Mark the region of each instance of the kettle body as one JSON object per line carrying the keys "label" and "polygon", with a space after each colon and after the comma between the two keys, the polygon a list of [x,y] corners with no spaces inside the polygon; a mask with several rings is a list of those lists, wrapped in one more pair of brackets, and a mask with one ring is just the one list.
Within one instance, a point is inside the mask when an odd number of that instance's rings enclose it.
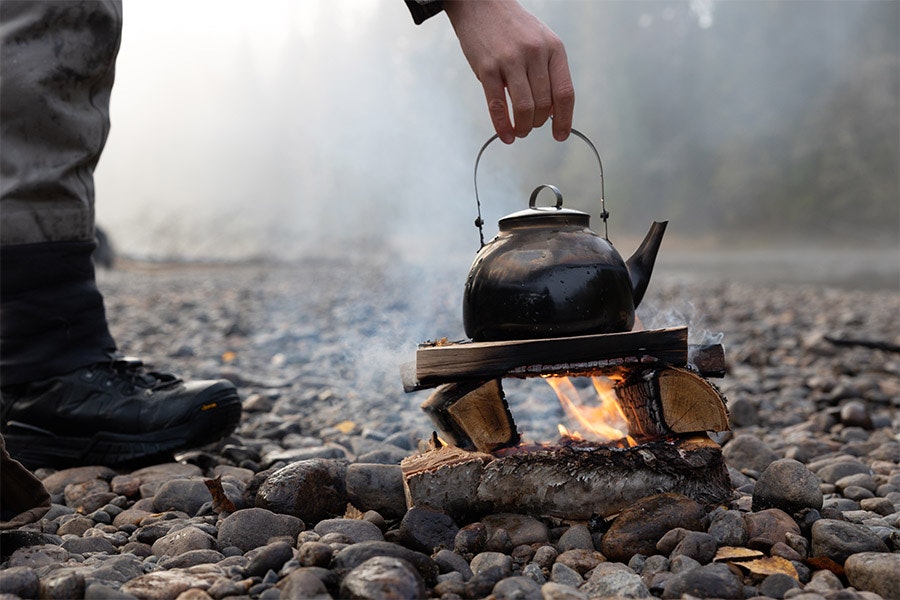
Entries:
{"label": "kettle body", "polygon": [[[529,208],[500,219],[498,235],[480,248],[468,273],[463,296],[463,318],[466,335],[474,341],[499,341],[571,336],[630,331],[634,327],[635,311],[646,289],[666,224],[654,223],[639,249],[626,262],[610,242],[590,229],[588,213],[563,208],[561,194],[555,186],[544,184],[537,187],[531,195]],[[556,196],[556,206],[536,207],[537,196],[543,189],[550,189]],[[593,147],[589,140],[573,130],[580,137]],[[603,206],[602,211],[604,222],[608,214]],[[477,223],[480,227],[480,203]]]}

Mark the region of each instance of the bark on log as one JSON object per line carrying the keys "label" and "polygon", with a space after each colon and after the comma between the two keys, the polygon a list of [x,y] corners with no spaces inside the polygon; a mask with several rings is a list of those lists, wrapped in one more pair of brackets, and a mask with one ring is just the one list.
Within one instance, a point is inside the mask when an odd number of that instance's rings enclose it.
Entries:
{"label": "bark on log", "polygon": [[462,382],[443,385],[437,388],[421,406],[445,440],[459,448],[488,452],[518,444],[520,439],[499,379],[483,382]]}
{"label": "bark on log", "polygon": [[512,512],[585,521],[593,516],[609,517],[640,498],[663,492],[677,492],[708,506],[725,501],[731,494],[730,482],[720,447],[707,437],[700,436],[673,442],[654,442],[630,448],[556,446],[532,450],[516,449],[506,451],[499,457],[447,447],[406,459],[401,463],[408,506],[429,506],[443,510],[459,519],[476,518],[489,512]]}
{"label": "bark on log", "polygon": [[617,385],[615,389],[619,404],[629,423],[629,434],[639,442],[673,435],[708,431],[717,432],[730,430],[726,400],[716,387],[698,375],[688,370],[671,367],[664,367],[631,372],[626,380]]}

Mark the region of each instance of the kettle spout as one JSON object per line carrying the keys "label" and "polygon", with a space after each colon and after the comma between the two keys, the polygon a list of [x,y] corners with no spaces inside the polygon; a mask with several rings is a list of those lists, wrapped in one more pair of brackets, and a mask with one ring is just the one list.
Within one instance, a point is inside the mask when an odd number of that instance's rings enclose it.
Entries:
{"label": "kettle spout", "polygon": [[648,233],[637,250],[626,262],[627,269],[632,283],[633,291],[633,301],[635,309],[639,305],[647,289],[660,245],[668,222],[658,222],[654,221]]}

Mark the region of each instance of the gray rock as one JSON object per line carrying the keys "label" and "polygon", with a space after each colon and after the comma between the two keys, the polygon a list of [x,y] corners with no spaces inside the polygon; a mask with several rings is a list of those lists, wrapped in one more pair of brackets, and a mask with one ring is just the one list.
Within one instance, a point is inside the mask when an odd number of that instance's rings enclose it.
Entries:
{"label": "gray rock", "polygon": [[286,536],[294,539],[304,528],[304,523],[300,518],[286,514],[278,514],[262,508],[250,508],[236,511],[221,521],[219,525],[218,540],[221,547],[236,546],[245,552],[267,544],[270,538]]}
{"label": "gray rock", "polygon": [[739,511],[729,510],[722,510],[714,515],[708,528],[708,532],[716,541],[719,546],[742,546],[748,540],[746,525],[742,515]]}
{"label": "gray rock", "polygon": [[181,511],[193,517],[204,503],[211,501],[212,497],[209,490],[201,479],[174,479],[165,482],[160,485],[153,497],[153,507],[155,511],[162,512],[172,510]]}
{"label": "gray rock", "polygon": [[873,475],[866,473],[857,473],[855,474],[846,476],[841,478],[834,483],[839,492],[851,486],[856,486],[864,488],[874,493],[878,486]]}
{"label": "gray rock", "polygon": [[75,535],[80,537],[89,529],[95,525],[94,521],[90,518],[78,515],[73,518],[62,519],[59,527],[55,534],[61,536],[70,534]]}
{"label": "gray rock", "polygon": [[856,459],[829,460],[827,463],[816,471],[816,475],[824,482],[834,484],[840,479],[847,476],[857,474],[871,474],[871,470],[868,466]]}
{"label": "gray rock", "polygon": [[340,518],[338,519],[328,519],[318,522],[313,530],[320,535],[324,535],[335,532],[340,533],[348,537],[354,543],[365,541],[380,541],[385,539],[380,529],[375,525],[367,521],[358,519],[352,519]]}
{"label": "gray rock", "polygon": [[504,577],[510,576],[512,572],[512,560],[508,555],[497,552],[482,552],[475,556],[470,563],[470,568],[475,575],[493,568],[500,569]]}
{"label": "gray rock", "polygon": [[599,552],[591,550],[581,549],[568,550],[560,554],[556,558],[556,563],[565,565],[571,568],[583,576],[589,571],[595,568],[606,560],[604,556]]}
{"label": "gray rock", "polygon": [[372,541],[358,543],[345,547],[335,554],[331,568],[338,570],[349,570],[353,569],[374,556],[385,556],[403,559],[413,565],[418,571],[427,585],[434,585],[439,571],[435,562],[428,556],[422,553],[411,550],[400,545],[385,541]]}
{"label": "gray rock", "polygon": [[562,535],[557,543],[557,547],[562,551],[574,549],[582,549],[595,550],[591,533],[587,526],[583,524],[575,524],[568,528]]}
{"label": "gray rock", "polygon": [[492,591],[493,597],[497,600],[543,600],[541,586],[530,578],[523,576],[514,576],[499,581],[494,587]]}
{"label": "gray rock", "polygon": [[487,528],[489,537],[494,529],[504,529],[509,535],[512,546],[526,545],[549,542],[549,531],[544,523],[533,517],[519,514],[507,513],[498,513],[484,517],[481,521]]}
{"label": "gray rock", "polygon": [[375,556],[363,562],[348,573],[344,578],[341,584],[341,598],[382,600],[389,598],[424,598],[426,589],[425,584],[417,569],[407,562],[399,558],[386,556]]}
{"label": "gray rock", "polygon": [[215,549],[197,549],[188,551],[162,559],[156,564],[165,569],[187,568],[203,564],[214,564],[226,558],[222,553]]}
{"label": "gray rock", "polygon": [[104,553],[109,554],[115,554],[116,548],[109,540],[104,537],[82,537],[80,538],[70,538],[63,541],[61,547],[68,552],[74,554]]}
{"label": "gray rock", "polygon": [[869,552],[889,552],[888,548],[880,538],[865,526],[831,519],[822,519],[813,524],[811,532],[811,553],[813,557],[827,557],[839,564],[843,564],[848,557],[856,553]]}
{"label": "gray rock", "polygon": [[84,574],[80,571],[61,568],[42,578],[40,582],[38,594],[40,598],[65,600],[75,598],[81,598],[84,596],[85,584]]}
{"label": "gray rock", "polygon": [[823,594],[824,595],[830,592],[845,589],[839,577],[827,569],[822,569],[814,572],[809,580],[804,587],[804,591]]}
{"label": "gray rock", "polygon": [[761,595],[778,599],[783,599],[788,591],[801,588],[800,582],[787,574],[777,573],[768,576],[759,584],[758,590]]}
{"label": "gray rock", "polygon": [[115,587],[98,582],[86,582],[84,594],[84,600],[139,600],[134,596],[121,591]]}
{"label": "gray rock", "polygon": [[399,518],[403,516],[406,510],[406,503],[401,469],[399,464],[379,464],[355,463],[348,466],[346,474],[346,489],[350,502],[362,511],[373,510],[388,518]]}
{"label": "gray rock", "polygon": [[474,575],[467,561],[459,555],[447,549],[442,549],[432,556],[441,573],[445,573],[458,572],[461,576],[463,580],[468,580]]}
{"label": "gray rock", "polygon": [[483,551],[487,540],[487,527],[482,523],[476,522],[465,526],[460,529],[454,539],[454,550],[459,553],[465,555],[473,555]]}
{"label": "gray rock", "polygon": [[748,534],[748,543],[755,542],[755,547],[767,549],[779,542],[785,542],[787,533],[801,534],[800,529],[796,522],[785,512],[777,508],[773,508],[757,512],[745,514],[744,518]]}
{"label": "gray rock", "polygon": [[542,569],[535,563],[527,563],[522,569],[522,575],[530,578],[540,585],[543,585],[547,580]]}
{"label": "gray rock", "polygon": [[326,585],[322,580],[312,569],[304,568],[300,568],[295,570],[279,582],[276,587],[281,590],[281,598],[301,598],[311,600],[332,600],[332,596],[328,592]]}
{"label": "gray rock", "polygon": [[714,538],[710,534],[699,532],[687,532],[683,538],[676,546],[669,555],[670,559],[679,556],[687,556],[696,560],[701,564],[708,564],[714,557],[717,550],[717,544]]}
{"label": "gray rock", "polygon": [[0,570],[0,594],[9,594],[23,598],[30,598],[37,597],[39,586],[39,578],[35,570],[29,567],[19,566]]}
{"label": "gray rock", "polygon": [[740,469],[750,469],[761,473],[772,462],[779,458],[767,445],[755,436],[747,434],[739,434],[723,447],[723,455],[728,465]]}
{"label": "gray rock", "polygon": [[294,555],[294,551],[292,545],[284,541],[276,541],[250,551],[246,554],[250,560],[245,570],[247,576],[264,576],[269,570],[278,572],[286,562],[292,559]]}
{"label": "gray rock", "polygon": [[605,563],[596,568],[588,581],[579,589],[590,597],[609,597],[607,596],[626,598],[652,598],[650,592],[641,577],[622,564]]}
{"label": "gray rock", "polygon": [[120,584],[143,574],[143,562],[139,557],[128,553],[108,557],[99,564],[92,567],[89,574],[86,575],[86,584],[88,587],[94,582],[113,583]]}
{"label": "gray rock", "polygon": [[743,598],[743,586],[741,581],[725,564],[715,563],[693,569],[679,572],[668,579],[663,590],[662,599],[673,599],[682,598],[685,594],[701,598],[739,599]]}
{"label": "gray rock", "polygon": [[557,550],[552,546],[548,545],[544,545],[536,549],[532,559],[534,563],[545,569],[549,569],[556,560],[559,554]]}
{"label": "gray rock", "polygon": [[844,565],[847,578],[851,585],[860,590],[876,593],[886,599],[894,597],[900,592],[900,553],[861,552],[848,557]]}
{"label": "gray rock", "polygon": [[331,562],[333,554],[333,550],[330,545],[317,541],[307,541],[299,545],[298,552],[298,559],[301,565],[308,567],[327,567]]}
{"label": "gray rock", "polygon": [[823,502],[823,495],[819,488],[820,480],[801,463],[792,459],[780,459],[772,462],[761,474],[754,488],[752,507],[755,512],[771,508],[779,508],[787,513],[792,514],[804,508],[821,509]]}
{"label": "gray rock", "polygon": [[707,513],[699,503],[683,495],[668,493],[656,495],[641,499],[624,509],[615,520],[610,528],[602,537],[600,550],[607,559],[614,561],[627,562],[635,554],[651,555],[656,553],[656,543],[670,530],[677,527],[699,531],[704,529],[703,522]]}
{"label": "gray rock", "polygon": [[579,590],[566,585],[553,582],[549,582],[541,585],[541,590],[544,600],[588,600],[587,594]]}
{"label": "gray rock", "polygon": [[194,550],[218,550],[219,546],[215,538],[209,534],[193,526],[189,526],[171,532],[155,541],[151,547],[153,554],[157,556],[176,556]]}
{"label": "gray rock", "polygon": [[347,466],[345,461],[321,459],[309,459],[291,464],[272,473],[262,484],[256,494],[256,506],[278,513],[292,515],[310,523],[344,514],[349,499],[346,492],[345,481]]}
{"label": "gray rock", "polygon": [[399,542],[408,548],[429,554],[442,547],[452,548],[459,528],[450,516],[441,511],[425,507],[413,507],[406,512],[399,525]]}
{"label": "gray rock", "polygon": [[584,579],[579,572],[562,563],[555,563],[551,569],[551,581],[561,584],[577,588],[584,583]]}
{"label": "gray rock", "polygon": [[127,582],[121,587],[121,591],[145,600],[168,600],[178,597],[181,593],[194,588],[203,590],[208,589],[222,574],[213,570],[203,571],[180,570],[162,570],[148,573]]}

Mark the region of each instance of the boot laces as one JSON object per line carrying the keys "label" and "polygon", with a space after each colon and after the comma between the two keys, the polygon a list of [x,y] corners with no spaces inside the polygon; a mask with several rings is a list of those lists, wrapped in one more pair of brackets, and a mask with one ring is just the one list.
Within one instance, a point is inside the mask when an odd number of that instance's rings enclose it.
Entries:
{"label": "boot laces", "polygon": [[109,363],[105,365],[112,371],[113,376],[126,382],[132,389],[138,387],[155,391],[178,385],[182,380],[174,374],[146,369],[143,362],[139,358],[120,356],[112,356]]}

